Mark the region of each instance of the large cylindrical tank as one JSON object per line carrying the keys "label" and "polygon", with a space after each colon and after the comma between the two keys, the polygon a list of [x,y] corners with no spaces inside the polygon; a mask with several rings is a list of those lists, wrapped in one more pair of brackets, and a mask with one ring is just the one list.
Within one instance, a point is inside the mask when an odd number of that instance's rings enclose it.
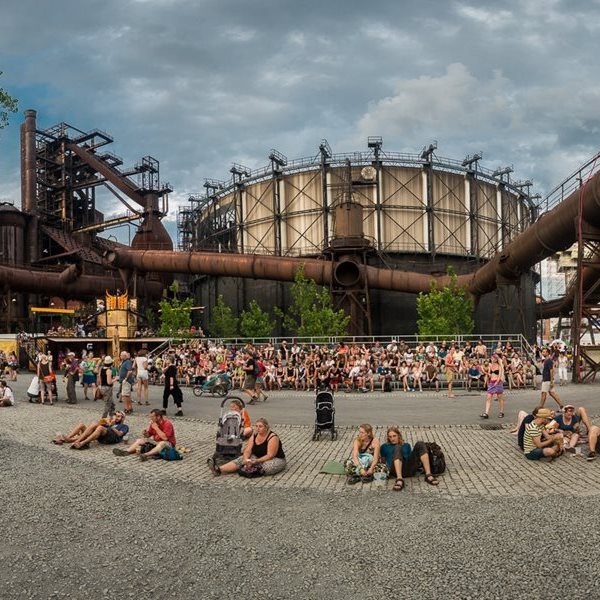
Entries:
{"label": "large cylindrical tank", "polygon": [[27,216],[12,205],[8,203],[0,203],[0,263],[12,265],[23,265],[25,247],[24,238]]}
{"label": "large cylindrical tank", "polygon": [[[336,229],[342,229],[352,240],[360,236],[374,248],[369,263],[380,266],[394,265],[396,269],[440,274],[452,265],[458,274],[475,271],[534,221],[536,211],[522,190],[483,167],[471,168],[457,160],[387,152],[376,157],[372,152],[332,155],[322,162],[318,157],[290,161],[276,170],[266,167],[251,173],[249,177],[230,181],[221,190],[199,201],[192,216],[193,242],[186,250],[200,249],[298,257],[321,257],[326,249],[336,246]],[[213,277],[197,279],[198,302],[208,307],[207,315],[217,293],[223,293],[227,302],[241,311],[253,297],[263,301],[263,309],[277,296],[286,307],[289,285],[250,280],[236,281]],[[370,293],[374,334],[416,332],[416,297],[407,294],[380,291]],[[521,291],[513,306],[505,306],[506,315],[514,313],[515,334],[522,331],[528,335],[533,330],[535,303],[533,276],[529,273],[521,283]],[[482,298],[476,312],[478,332],[499,332],[494,302]],[[361,207],[344,212],[341,207],[350,196]]]}

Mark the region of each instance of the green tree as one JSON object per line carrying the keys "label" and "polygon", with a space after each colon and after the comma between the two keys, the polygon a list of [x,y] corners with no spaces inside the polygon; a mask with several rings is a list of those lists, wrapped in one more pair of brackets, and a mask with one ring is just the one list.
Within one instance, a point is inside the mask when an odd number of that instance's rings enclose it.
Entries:
{"label": "green tree", "polygon": [[[17,112],[18,108],[18,101],[2,88],[0,86],[0,129],[2,129],[8,125],[9,113],[13,113]],[[0,70],[0,76],[3,74]]]}
{"label": "green tree", "polygon": [[191,313],[193,305],[193,300],[189,297],[181,301],[177,296],[178,287],[175,281],[168,289],[173,293],[173,298],[164,298],[159,304],[160,322],[159,335],[169,337],[184,335],[189,335],[191,324]]}
{"label": "green tree", "polygon": [[227,306],[224,300],[223,295],[219,295],[215,307],[213,308],[209,324],[210,332],[213,337],[226,338],[237,337],[238,319],[233,314],[231,307]]}
{"label": "green tree", "polygon": [[303,264],[296,272],[295,279],[291,289],[292,303],[285,315],[278,307],[274,308],[275,313],[282,319],[284,328],[290,333],[300,336],[321,337],[346,335],[350,319],[342,309],[335,311],[332,305],[330,294],[326,288],[319,287],[314,280],[305,278]]}
{"label": "green tree", "polygon": [[450,277],[449,284],[439,289],[435,281],[431,285],[430,293],[420,293],[417,298],[418,330],[420,336],[428,337],[437,336],[450,336],[473,333],[474,323],[472,316],[474,304],[472,298],[468,295],[466,288],[458,286],[456,273],[452,267],[448,267],[447,273]]}
{"label": "green tree", "polygon": [[251,300],[248,310],[242,312],[240,320],[240,332],[246,337],[252,338],[269,337],[272,333],[276,323],[267,312],[263,311],[255,300]]}

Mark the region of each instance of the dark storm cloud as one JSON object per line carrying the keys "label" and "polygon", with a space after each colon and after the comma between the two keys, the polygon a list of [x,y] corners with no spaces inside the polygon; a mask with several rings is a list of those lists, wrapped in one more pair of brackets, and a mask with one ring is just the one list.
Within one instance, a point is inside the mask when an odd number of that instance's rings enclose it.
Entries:
{"label": "dark storm cloud", "polygon": [[[491,2],[384,1],[367,4],[342,0],[295,2],[256,0],[251,1],[104,0],[37,2],[9,2],[0,21],[0,53],[4,87],[27,91],[37,85],[47,91],[33,101],[43,127],[62,119],[84,128],[100,127],[115,135],[115,151],[131,162],[148,152],[160,159],[163,176],[176,188],[175,200],[182,201],[188,192],[202,191],[203,177],[226,179],[232,160],[254,167],[264,165],[271,146],[292,157],[314,154],[321,138],[327,137],[336,152],[363,149],[367,135],[384,135],[385,149],[416,151],[434,138],[440,141],[440,154],[457,158],[483,149],[487,167],[514,163],[517,177],[533,177],[541,190],[549,188],[597,150],[599,73],[596,57],[600,20],[600,3],[542,0]],[[14,189],[18,150],[3,145],[3,170],[0,192]]]}

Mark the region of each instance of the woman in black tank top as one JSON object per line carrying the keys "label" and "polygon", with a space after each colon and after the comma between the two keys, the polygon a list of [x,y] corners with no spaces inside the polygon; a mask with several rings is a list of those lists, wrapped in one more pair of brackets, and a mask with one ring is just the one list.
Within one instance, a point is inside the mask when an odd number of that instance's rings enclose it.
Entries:
{"label": "woman in black tank top", "polygon": [[256,420],[254,435],[248,440],[242,456],[219,467],[212,458],[206,462],[214,475],[238,472],[242,468],[253,468],[258,465],[264,475],[273,475],[284,470],[286,466],[286,460],[284,451],[278,435],[271,431],[268,421],[262,417]]}

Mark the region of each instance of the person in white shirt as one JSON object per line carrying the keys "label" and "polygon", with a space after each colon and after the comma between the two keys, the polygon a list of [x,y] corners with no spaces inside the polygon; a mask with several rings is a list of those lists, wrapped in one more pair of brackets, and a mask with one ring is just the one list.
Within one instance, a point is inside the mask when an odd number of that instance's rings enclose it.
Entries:
{"label": "person in white shirt", "polygon": [[137,376],[137,401],[138,405],[142,405],[142,391],[144,396],[145,404],[149,405],[148,397],[149,393],[149,380],[147,351],[143,348],[137,352],[134,363],[135,369]]}
{"label": "person in white shirt", "polygon": [[14,406],[15,402],[14,395],[11,388],[7,385],[6,381],[0,379],[0,407],[5,407]]}

